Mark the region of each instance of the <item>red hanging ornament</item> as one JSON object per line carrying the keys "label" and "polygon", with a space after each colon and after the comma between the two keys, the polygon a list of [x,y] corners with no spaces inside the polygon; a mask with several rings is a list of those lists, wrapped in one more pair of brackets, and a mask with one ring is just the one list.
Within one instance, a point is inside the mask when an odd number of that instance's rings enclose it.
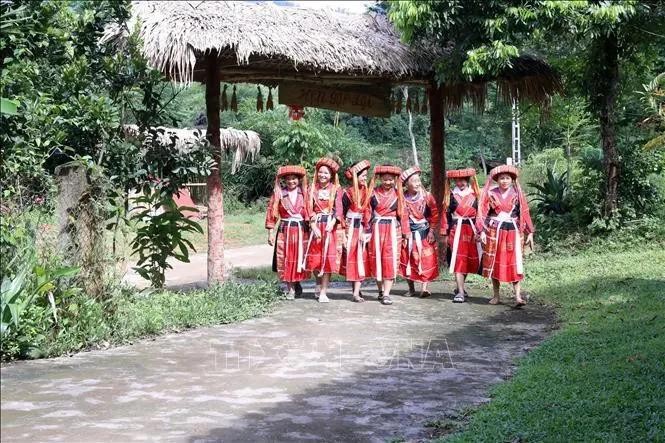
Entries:
{"label": "red hanging ornament", "polygon": [[233,91],[231,101],[230,109],[235,113],[239,112],[238,111],[238,104],[236,92],[236,85],[233,86]]}
{"label": "red hanging ornament", "polygon": [[257,99],[256,108],[257,112],[263,112],[264,109],[263,98],[261,90],[259,86],[257,86]]}
{"label": "red hanging ornament", "polygon": [[289,118],[292,120],[297,121],[304,117],[305,112],[303,107],[299,105],[295,105],[291,104],[293,105],[288,105],[289,111]]}
{"label": "red hanging ornament", "polygon": [[269,93],[267,98],[266,107],[267,110],[273,110],[273,98],[271,88],[269,88]]}

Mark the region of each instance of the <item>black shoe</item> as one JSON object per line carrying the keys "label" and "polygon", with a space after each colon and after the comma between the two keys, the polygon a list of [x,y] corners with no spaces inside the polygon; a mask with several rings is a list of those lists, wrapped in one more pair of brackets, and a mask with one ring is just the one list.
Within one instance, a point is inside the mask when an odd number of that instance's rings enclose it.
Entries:
{"label": "black shoe", "polygon": [[295,294],[297,296],[301,296],[303,292],[303,289],[300,283],[298,282],[294,284]]}

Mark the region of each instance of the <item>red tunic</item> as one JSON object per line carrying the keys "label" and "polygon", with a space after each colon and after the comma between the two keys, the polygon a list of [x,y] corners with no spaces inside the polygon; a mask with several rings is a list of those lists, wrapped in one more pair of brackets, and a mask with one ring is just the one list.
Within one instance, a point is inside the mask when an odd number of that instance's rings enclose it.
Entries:
{"label": "red tunic", "polygon": [[405,195],[405,205],[408,215],[411,234],[407,245],[402,248],[400,262],[400,275],[409,280],[420,282],[427,282],[435,280],[439,275],[437,246],[435,240],[432,244],[426,239],[431,229],[439,224],[439,214],[435,199],[429,192],[416,194],[412,199]]}
{"label": "red tunic", "polygon": [[369,206],[365,212],[365,217],[370,220],[371,238],[369,244],[369,255],[370,275],[380,281],[394,279],[398,273],[398,262],[401,249],[402,235],[407,236],[411,234],[406,214],[398,214],[398,197],[395,189],[386,190],[382,188],[378,188],[373,191]]}
{"label": "red tunic", "polygon": [[[337,226],[330,232],[326,232],[326,226],[330,218],[337,220],[341,220],[342,214],[341,192],[331,183],[322,189],[318,184],[311,185],[314,187],[311,219],[316,221],[317,226],[321,233],[322,237],[317,239],[311,234],[307,248],[306,261],[306,267],[308,271],[317,271],[317,275],[321,276],[325,273],[334,273],[338,272],[341,258],[341,244],[338,240]],[[331,193],[334,194],[332,204],[330,198]]]}
{"label": "red tunic", "polygon": [[[367,223],[363,209],[356,204],[352,196],[354,192],[353,187],[349,187],[342,193],[342,197],[343,227],[346,231],[346,243],[344,246],[341,259],[340,274],[345,276],[347,281],[362,281],[369,273],[368,255],[366,245],[362,240],[366,229]],[[366,191],[366,186],[361,186],[360,191],[362,196]]]}
{"label": "red tunic", "polygon": [[461,192],[456,189],[450,194],[450,205],[447,209],[446,217],[442,218],[441,235],[447,235],[448,246],[447,257],[450,273],[480,273],[480,262],[482,254],[482,245],[475,240],[476,231],[475,227],[478,203],[476,195],[470,190],[466,192]]}
{"label": "red tunic", "polygon": [[[485,231],[487,236],[482,262],[482,276],[495,279],[503,282],[516,282],[523,279],[522,247],[522,232],[520,232],[520,208],[518,194],[512,187],[502,194],[498,186],[489,191],[489,207],[486,214],[479,214],[476,227]],[[523,233],[527,234],[533,232],[533,225],[527,210],[522,215],[524,227]]]}
{"label": "red tunic", "polygon": [[273,271],[278,273],[280,280],[287,282],[297,282],[307,279],[310,273],[305,270],[304,255],[308,235],[305,224],[309,218],[302,191],[298,188],[296,201],[293,205],[286,190],[282,188],[282,197],[279,202],[278,209],[279,214],[276,218],[272,212],[274,200],[274,194],[271,198],[266,215],[265,228],[270,229],[275,228],[278,218],[280,222],[276,238],[273,259]]}

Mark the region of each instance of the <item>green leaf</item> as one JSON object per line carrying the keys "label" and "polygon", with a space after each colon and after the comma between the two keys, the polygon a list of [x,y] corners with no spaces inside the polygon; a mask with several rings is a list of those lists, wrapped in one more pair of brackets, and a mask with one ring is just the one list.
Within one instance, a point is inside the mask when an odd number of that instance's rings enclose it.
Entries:
{"label": "green leaf", "polygon": [[16,115],[18,112],[18,107],[21,103],[16,100],[12,100],[2,97],[0,100],[0,113],[8,115]]}

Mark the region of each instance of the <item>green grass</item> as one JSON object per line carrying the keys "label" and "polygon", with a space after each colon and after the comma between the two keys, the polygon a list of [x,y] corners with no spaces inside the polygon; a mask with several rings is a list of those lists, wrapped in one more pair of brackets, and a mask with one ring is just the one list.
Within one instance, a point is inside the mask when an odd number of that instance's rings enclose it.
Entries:
{"label": "green grass", "polygon": [[[267,231],[264,226],[265,220],[265,213],[243,214],[225,215],[224,228],[224,242],[225,248],[235,248],[265,243],[268,237]],[[188,233],[184,236],[193,243],[197,253],[206,252],[208,247],[207,242],[207,220],[203,220],[199,223],[203,229],[203,234],[195,233]]]}
{"label": "green grass", "polygon": [[248,284],[224,283],[223,285],[206,290],[183,292],[137,292],[120,291],[108,301],[103,303],[80,294],[71,299],[59,312],[58,322],[54,323],[50,311],[42,304],[30,305],[30,311],[22,319],[20,328],[3,337],[1,352],[3,361],[21,358],[45,358],[90,349],[103,348],[116,344],[124,344],[144,337],[196,327],[232,323],[259,316],[270,310],[279,297],[276,285],[267,283]]}
{"label": "green grass", "polygon": [[513,378],[495,388],[491,394],[492,401],[476,412],[463,432],[448,436],[449,441],[665,441],[665,305],[665,251],[656,245],[646,250],[647,244],[634,244],[638,251],[603,251],[599,248],[572,256],[556,257],[536,257],[526,262],[527,273],[525,287],[537,301],[555,305],[561,322],[561,329],[537,348],[518,361],[519,365]]}

